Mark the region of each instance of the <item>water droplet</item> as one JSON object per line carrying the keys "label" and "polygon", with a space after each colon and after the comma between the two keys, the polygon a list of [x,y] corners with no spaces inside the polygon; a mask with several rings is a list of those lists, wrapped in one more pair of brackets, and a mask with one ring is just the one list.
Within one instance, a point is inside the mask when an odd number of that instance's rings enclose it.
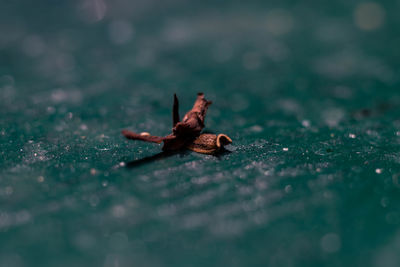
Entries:
{"label": "water droplet", "polygon": [[310,127],[311,124],[309,120],[304,120],[301,122],[302,126],[308,128],[306,127]]}
{"label": "water droplet", "polygon": [[286,193],[290,193],[294,190],[293,189],[291,185],[289,185],[285,186],[285,189],[284,189]]}

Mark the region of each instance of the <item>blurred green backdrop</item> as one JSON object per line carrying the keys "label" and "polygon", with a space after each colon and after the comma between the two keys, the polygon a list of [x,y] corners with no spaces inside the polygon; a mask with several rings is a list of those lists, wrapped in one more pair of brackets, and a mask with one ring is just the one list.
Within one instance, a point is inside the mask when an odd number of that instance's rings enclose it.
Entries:
{"label": "blurred green backdrop", "polygon": [[[24,267],[29,266],[264,266],[400,266],[400,155],[399,82],[400,52],[400,0],[372,2],[348,0],[326,1],[174,1],[90,0],[52,1],[3,0],[0,4],[0,266]],[[206,120],[207,131],[228,134],[234,141],[229,153],[216,157],[186,152],[157,160],[139,160],[159,153],[160,146],[124,140],[119,131],[125,128],[164,136],[171,131],[172,95],[176,92],[180,98],[182,114],[189,109],[200,90],[213,102]]]}

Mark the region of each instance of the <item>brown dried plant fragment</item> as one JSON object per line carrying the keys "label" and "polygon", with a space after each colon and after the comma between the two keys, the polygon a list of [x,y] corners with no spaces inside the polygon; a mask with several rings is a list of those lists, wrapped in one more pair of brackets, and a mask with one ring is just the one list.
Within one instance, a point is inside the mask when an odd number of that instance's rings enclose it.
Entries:
{"label": "brown dried plant fragment", "polygon": [[223,150],[225,145],[232,143],[232,140],[227,135],[223,134],[216,135],[214,134],[202,134],[191,143],[187,145],[187,148],[191,150],[199,153],[208,154],[215,154]]}
{"label": "brown dried plant fragment", "polygon": [[191,110],[187,112],[180,122],[179,109],[179,103],[176,94],[174,96],[174,101],[172,113],[173,124],[172,133],[164,137],[152,136],[150,134],[146,133],[137,134],[128,130],[123,130],[122,133],[127,139],[135,140],[139,140],[147,142],[160,143],[164,142],[163,151],[174,151],[186,148],[199,153],[212,154],[222,150],[224,146],[231,143],[232,141],[227,135],[223,134],[216,135],[212,134],[200,134],[204,127],[204,122],[207,110],[212,103],[211,101],[206,100],[203,93],[199,93],[195,102]]}

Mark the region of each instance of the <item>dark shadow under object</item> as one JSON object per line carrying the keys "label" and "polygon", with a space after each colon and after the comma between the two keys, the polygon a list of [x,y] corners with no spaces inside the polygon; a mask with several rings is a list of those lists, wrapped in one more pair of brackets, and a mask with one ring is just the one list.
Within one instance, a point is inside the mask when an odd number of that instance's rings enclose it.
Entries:
{"label": "dark shadow under object", "polygon": [[177,152],[166,152],[164,151],[157,154],[139,159],[127,162],[126,167],[128,168],[132,168],[139,167],[145,165],[149,163],[156,162],[156,161],[164,159],[173,155],[175,155],[179,153]]}
{"label": "dark shadow under object", "polygon": [[[191,153],[185,150],[182,150],[178,151],[172,151],[166,152],[164,151],[154,155],[135,160],[130,161],[126,163],[126,168],[134,168],[138,167],[161,160],[165,159],[171,156],[177,155],[178,154],[183,155],[189,153]],[[228,150],[224,148],[222,149],[216,153],[210,155],[214,156],[220,160],[221,160],[224,155],[228,155],[232,152]]]}

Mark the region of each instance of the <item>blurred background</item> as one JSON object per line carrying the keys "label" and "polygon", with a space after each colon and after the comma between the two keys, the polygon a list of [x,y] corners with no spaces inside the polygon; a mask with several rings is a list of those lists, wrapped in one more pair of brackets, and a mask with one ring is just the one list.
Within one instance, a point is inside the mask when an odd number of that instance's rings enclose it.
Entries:
{"label": "blurred background", "polygon": [[[400,0],[375,1],[342,0],[330,1],[234,1],[76,0],[4,1],[0,1],[0,266],[120,266],[400,266],[400,230],[400,154],[399,85],[400,49]],[[172,129],[171,109],[174,92],[180,97],[181,115],[191,108],[197,92],[202,92],[213,102],[206,119],[207,131],[227,134],[234,140],[229,152],[218,157],[185,152],[157,160],[148,158],[160,152],[160,146],[124,140],[119,131],[124,129],[166,136]]]}

